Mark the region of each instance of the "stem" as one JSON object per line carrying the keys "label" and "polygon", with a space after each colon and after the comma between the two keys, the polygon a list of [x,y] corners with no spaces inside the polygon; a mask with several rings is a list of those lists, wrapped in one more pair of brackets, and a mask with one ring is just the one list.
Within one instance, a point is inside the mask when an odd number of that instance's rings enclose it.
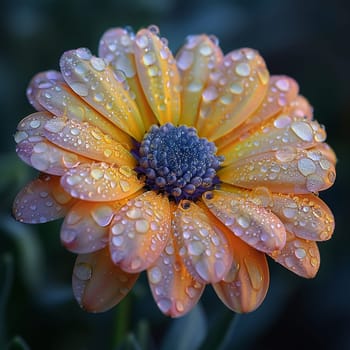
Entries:
{"label": "stem", "polygon": [[115,316],[114,335],[112,341],[112,349],[117,348],[125,339],[127,335],[130,325],[131,296],[129,293],[117,307]]}

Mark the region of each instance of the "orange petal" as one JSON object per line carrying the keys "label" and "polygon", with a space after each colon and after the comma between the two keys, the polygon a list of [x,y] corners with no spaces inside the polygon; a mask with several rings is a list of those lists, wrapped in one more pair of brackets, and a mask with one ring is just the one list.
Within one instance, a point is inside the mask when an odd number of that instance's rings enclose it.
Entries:
{"label": "orange petal", "polygon": [[134,49],[138,75],[145,95],[149,104],[160,124],[162,125],[168,122],[177,125],[180,115],[180,82],[179,75],[173,55],[163,40],[160,39],[157,35],[152,33],[150,29],[142,29],[136,35]]}
{"label": "orange petal", "polygon": [[73,271],[72,282],[74,296],[82,308],[89,312],[101,312],[106,311],[116,305],[126,296],[133,286],[139,275],[126,273],[118,267],[113,264],[107,248],[93,253],[81,255],[77,257]]}
{"label": "orange petal", "polygon": [[61,58],[60,63],[61,70],[64,78],[73,91],[94,108],[109,120],[121,129],[136,139],[141,140],[145,131],[137,106],[128,90],[129,88],[125,81],[125,77],[123,73],[116,75],[103,59],[92,56],[90,52],[86,49],[78,49],[65,52]]}
{"label": "orange petal", "polygon": [[[18,126],[15,136],[15,140],[17,144],[16,150],[19,157],[25,162],[37,170],[54,175],[63,175],[67,169],[74,167],[81,163],[91,161],[86,158],[60,148],[47,141],[44,137],[44,126],[51,119],[51,115],[45,112],[39,112],[30,115],[21,121]],[[63,127],[63,124],[57,124],[55,128]]]}
{"label": "orange petal", "polygon": [[296,147],[304,149],[312,147],[326,140],[326,134],[324,128],[319,125],[316,121],[310,121],[304,118],[293,118],[286,114],[281,114],[261,126],[243,140],[239,140],[221,149],[218,153],[225,157],[224,164],[225,165],[242,158],[246,158],[257,154],[284,149],[290,147]]}
{"label": "orange petal", "polygon": [[215,141],[215,143],[219,150],[234,142],[235,140],[245,138],[249,131],[253,130],[272,117],[279,113],[290,103],[296,98],[299,88],[295,80],[286,76],[277,76],[275,75],[270,77],[267,94],[260,106],[247,120],[227,134]]}
{"label": "orange petal", "polygon": [[179,254],[190,274],[199,281],[203,283],[215,283],[221,280],[227,273],[232,261],[232,259],[227,240],[222,232],[216,226],[211,223],[207,213],[196,204],[190,201],[184,200],[179,205],[174,214],[173,229],[175,240],[175,244],[178,248]]}
{"label": "orange petal", "polygon": [[110,233],[110,249],[113,262],[125,271],[135,273],[146,269],[156,261],[167,243],[170,232],[170,221],[171,223],[169,200],[165,196],[157,195],[154,191],[149,191],[131,200],[116,213],[111,226]]}
{"label": "orange petal", "polygon": [[69,212],[64,221],[61,228],[61,243],[70,251],[80,254],[90,253],[104,248],[108,242],[108,226],[112,219],[114,214],[114,207],[108,203],[99,203],[82,201],[78,201]]}
{"label": "orange petal", "polygon": [[326,143],[320,143],[322,144],[318,144],[310,150],[314,151],[321,152],[324,157],[335,166],[337,162],[337,158],[335,153],[331,147]]}
{"label": "orange petal", "polygon": [[149,105],[145,96],[136,72],[136,65],[134,53],[134,43],[135,37],[133,33],[129,33],[127,30],[120,28],[112,28],[104,33],[100,41],[99,48],[99,56],[105,59],[109,63],[116,74],[123,72],[126,78],[131,93],[135,95],[135,101],[139,109],[146,130],[150,129],[150,126],[157,123],[155,116]]}
{"label": "orange petal", "polygon": [[64,216],[70,208],[76,201],[60,187],[59,177],[42,174],[39,178],[27,184],[17,195],[14,202],[13,213],[16,220],[26,223],[42,223],[58,219]]}
{"label": "orange petal", "polygon": [[312,120],[313,116],[313,107],[311,106],[306,98],[300,95],[299,95],[292,101],[290,103],[285,110],[286,113],[292,116],[301,117],[306,117],[308,120]]}
{"label": "orange petal", "polygon": [[231,231],[238,237],[245,242],[256,249],[265,252],[271,252],[277,249],[281,249],[285,245],[286,236],[284,227],[281,221],[273,214],[268,210],[261,206],[249,201],[238,193],[232,193],[216,190],[211,192],[206,192],[203,196],[203,201],[212,213]]}
{"label": "orange petal", "polygon": [[103,162],[113,163],[120,166],[125,165],[133,168],[136,164],[135,158],[118,142],[113,139],[108,135],[104,134],[101,130],[87,123],[79,123],[78,121],[70,120],[63,118],[52,118],[47,121],[43,128],[43,135],[51,142],[69,151]]}
{"label": "orange petal", "polygon": [[222,52],[213,39],[205,35],[194,35],[188,37],[185,45],[181,48],[176,56],[177,66],[178,67],[181,79],[182,91],[181,100],[182,104],[181,113],[179,124],[183,124],[193,126],[197,118],[198,110],[201,96],[209,77],[209,74],[215,69],[217,69],[218,63],[222,61],[223,57]]}
{"label": "orange petal", "polygon": [[143,183],[137,179],[136,172],[127,166],[123,166],[119,167],[105,163],[93,163],[91,164],[82,164],[74,168],[67,171],[61,179],[61,184],[66,191],[76,198],[89,201],[114,201],[128,197],[143,187]]}
{"label": "orange petal", "polygon": [[272,202],[270,206],[271,210],[281,219],[287,230],[299,237],[309,240],[321,241],[330,239],[334,230],[334,218],[331,211],[321,199],[314,195],[295,195],[275,194],[272,194]]}
{"label": "orange petal", "polygon": [[221,181],[240,187],[251,189],[261,186],[265,187],[274,192],[303,194],[301,193],[317,192],[329,188],[335,182],[335,169],[333,164],[319,151],[288,148],[269,152],[247,158],[233,163],[219,170],[217,174]]}
{"label": "orange petal", "polygon": [[313,278],[317,273],[319,268],[320,262],[320,257],[318,248],[316,242],[312,241],[305,240],[297,237],[293,234],[287,231],[287,242],[285,246],[282,250],[274,252],[270,255],[273,259],[282,265],[286,268],[298,275],[305,278]]}
{"label": "orange petal", "polygon": [[40,73],[33,78],[30,88],[37,104],[40,104],[40,108],[45,109],[51,113],[59,117],[63,117],[81,122],[87,122],[97,127],[102,131],[110,136],[117,141],[127,145],[131,145],[130,136],[126,134],[121,130],[93,109],[87,104],[76,94],[72,91],[66,83],[58,79],[55,79],[56,75],[61,77],[60,73],[53,71]]}
{"label": "orange petal", "polygon": [[215,72],[211,74],[209,83],[203,92],[199,115],[196,125],[198,132],[201,137],[205,137],[212,141],[228,133],[236,127],[243,123],[246,119],[255,112],[262,102],[266,94],[268,88],[269,74],[262,58],[256,51],[249,49],[241,49],[232,52],[226,55],[219,69]]}
{"label": "orange petal", "polygon": [[265,298],[269,285],[269,274],[268,265],[264,254],[250,247],[232,235],[228,234],[233,257],[233,262],[230,270],[223,280],[213,285],[215,291],[224,304],[235,312],[244,313],[250,312],[258,308]]}
{"label": "orange petal", "polygon": [[170,237],[169,242],[160,256],[153,266],[149,268],[147,272],[149,284],[152,292],[153,297],[161,311],[166,315],[173,317],[178,317],[182,316],[191,310],[196,304],[200,298],[204,289],[205,285],[197,281],[187,270],[180,256],[176,246],[173,241],[172,237]]}

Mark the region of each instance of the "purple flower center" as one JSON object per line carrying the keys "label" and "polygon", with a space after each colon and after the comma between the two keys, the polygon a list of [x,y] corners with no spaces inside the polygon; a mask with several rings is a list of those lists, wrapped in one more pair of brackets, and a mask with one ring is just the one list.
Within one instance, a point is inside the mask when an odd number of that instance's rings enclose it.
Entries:
{"label": "purple flower center", "polygon": [[213,189],[220,182],[216,172],[223,160],[223,156],[216,156],[216,149],[215,145],[204,138],[199,138],[195,129],[190,127],[182,126],[176,127],[169,123],[162,126],[152,126],[148,133],[144,137],[138,150],[134,153],[139,163],[136,169],[140,177],[144,177],[145,184],[149,189],[167,193],[169,197],[177,202],[183,199],[197,200],[205,191]]}

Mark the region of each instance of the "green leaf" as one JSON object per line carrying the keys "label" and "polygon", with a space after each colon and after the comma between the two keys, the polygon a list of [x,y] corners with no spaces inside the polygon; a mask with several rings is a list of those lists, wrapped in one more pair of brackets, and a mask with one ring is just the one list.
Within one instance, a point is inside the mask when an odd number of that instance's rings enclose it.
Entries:
{"label": "green leaf", "polygon": [[30,350],[30,348],[21,336],[15,336],[10,342],[7,348],[9,350]]}
{"label": "green leaf", "polygon": [[207,332],[207,321],[205,315],[201,306],[198,303],[197,306],[189,313],[183,317],[173,321],[168,331],[165,335],[162,345],[160,349],[163,350],[194,350],[198,349],[204,340],[206,336]]}

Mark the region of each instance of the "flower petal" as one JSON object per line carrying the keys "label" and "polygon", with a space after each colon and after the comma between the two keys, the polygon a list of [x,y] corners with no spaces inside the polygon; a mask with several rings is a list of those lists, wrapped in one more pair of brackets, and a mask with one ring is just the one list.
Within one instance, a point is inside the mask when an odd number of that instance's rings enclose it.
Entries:
{"label": "flower petal", "polygon": [[68,51],[63,54],[60,61],[61,70],[64,78],[73,91],[109,120],[121,129],[138,140],[141,140],[145,131],[137,105],[130,94],[126,83],[124,74],[116,75],[110,67],[106,65],[105,61],[92,55],[87,49],[79,49]]}
{"label": "flower petal", "polygon": [[258,251],[250,247],[232,235],[228,235],[233,256],[233,262],[230,270],[223,280],[213,285],[214,290],[218,296],[226,306],[236,312],[245,313],[253,311],[261,304],[265,297],[269,286],[269,270],[265,254]]}
{"label": "flower petal", "polygon": [[60,73],[53,71],[50,71],[37,74],[32,80],[37,83],[29,86],[35,98],[36,103],[40,105],[40,109],[45,109],[56,116],[63,117],[81,122],[87,122],[97,127],[102,131],[110,136],[117,141],[127,145],[131,145],[130,136],[126,134],[112,123],[93,109],[87,104],[76,94],[72,91],[66,83],[59,79],[54,79],[57,74],[61,77]]}
{"label": "flower petal", "polygon": [[104,248],[108,242],[108,228],[106,227],[111,221],[114,215],[113,208],[109,205],[105,203],[99,203],[79,201],[73,207],[66,216],[61,228],[61,242],[69,251],[80,254],[90,253]]}
{"label": "flower petal", "polygon": [[135,95],[135,101],[139,109],[146,130],[148,130],[152,125],[157,123],[156,117],[150,107],[145,96],[136,72],[136,65],[134,53],[134,45],[135,35],[122,28],[112,28],[104,33],[100,41],[99,48],[99,56],[105,59],[105,61],[109,63],[116,74],[124,73],[131,93]]}
{"label": "flower petal", "polygon": [[297,96],[299,88],[295,80],[286,76],[277,76],[275,75],[270,77],[267,94],[260,106],[249,118],[236,128],[235,128],[229,133],[216,140],[215,143],[220,152],[221,149],[228,146],[238,140],[244,139],[248,132],[258,127],[272,117],[283,111]]}
{"label": "flower petal", "polygon": [[203,283],[215,283],[221,280],[227,273],[231,265],[232,259],[227,240],[225,236],[218,227],[213,224],[208,216],[211,213],[206,213],[201,207],[194,203],[186,200],[182,200],[174,214],[173,229],[175,240],[175,244],[178,248],[180,256],[189,272],[194,278]]}
{"label": "flower petal", "polygon": [[65,118],[52,118],[47,121],[43,128],[43,135],[51,142],[69,151],[103,162],[113,163],[120,166],[125,165],[133,168],[136,164],[135,158],[118,142],[113,139],[108,135],[104,134],[101,130],[87,123],[80,123],[74,120],[68,120]]}
{"label": "flower petal", "polygon": [[51,87],[57,82],[62,82],[63,80],[61,73],[53,70],[46,71],[35,75],[30,82],[26,92],[27,93],[27,97],[31,105],[38,111],[43,111],[46,109],[38,100],[38,96],[41,90],[42,89],[46,89]]}
{"label": "flower petal", "polygon": [[[63,175],[67,169],[77,166],[78,164],[91,161],[84,157],[68,151],[66,151],[54,145],[44,138],[44,127],[49,120],[52,120],[50,114],[43,112],[39,112],[30,115],[22,120],[17,127],[18,130],[15,135],[15,140],[17,144],[16,151],[18,155],[23,161],[39,171],[54,175]],[[56,125],[56,128],[64,127],[62,123]]]}
{"label": "flower petal", "polygon": [[92,163],[90,164],[83,164],[79,165],[75,168],[68,170],[61,179],[61,184],[66,191],[76,198],[89,201],[113,201],[125,198],[136,192],[143,187],[143,183],[137,179],[136,172],[127,166],[123,166],[119,167],[105,163]]}
{"label": "flower petal", "polygon": [[81,255],[77,257],[73,271],[72,282],[74,296],[82,308],[89,312],[102,312],[111,308],[117,304],[126,296],[133,286],[139,275],[127,273],[112,263],[108,249],[104,249],[93,253]]}
{"label": "flower petal", "polygon": [[207,83],[210,74],[215,69],[217,69],[218,63],[222,61],[223,55],[220,49],[214,41],[213,39],[205,35],[194,35],[188,37],[185,45],[181,48],[176,56],[177,66],[178,67],[181,79],[182,91],[181,100],[182,104],[181,113],[179,124],[183,124],[193,126],[197,118],[199,105],[200,103],[202,93]]}
{"label": "flower petal", "polygon": [[116,213],[111,225],[110,234],[110,251],[113,262],[125,271],[135,273],[146,269],[156,261],[167,243],[170,232],[170,208],[168,198],[157,194],[153,191],[149,191],[131,200]]}
{"label": "flower petal", "polygon": [[286,109],[286,113],[292,116],[301,117],[305,117],[309,120],[312,120],[313,116],[313,108],[309,103],[306,98],[300,95],[294,99]]}
{"label": "flower petal", "polygon": [[224,164],[225,165],[238,160],[242,158],[246,158],[258,154],[273,151],[287,149],[290,147],[296,147],[304,149],[312,147],[326,140],[326,131],[315,121],[310,121],[304,118],[293,118],[285,114],[281,114],[261,126],[243,140],[239,140],[226,147],[217,152],[225,157]]}
{"label": "flower petal", "polygon": [[221,181],[240,187],[252,189],[261,186],[265,187],[274,192],[303,194],[301,193],[317,192],[329,188],[335,182],[335,169],[333,164],[327,160],[321,152],[316,150],[307,150],[289,148],[257,155],[232,163],[217,172]]}
{"label": "flower petal", "polygon": [[153,297],[161,311],[166,315],[173,317],[178,317],[182,316],[191,310],[195,306],[202,294],[205,286],[205,284],[198,282],[187,270],[180,256],[176,246],[173,241],[172,237],[170,237],[169,242],[154,265],[148,269],[147,273],[149,283]]}
{"label": "flower petal", "polygon": [[241,49],[232,52],[225,56],[220,68],[210,76],[210,80],[206,88],[203,92],[199,115],[196,125],[199,135],[207,138],[212,141],[228,133],[236,127],[243,123],[260,105],[264,98],[268,88],[269,74],[262,58],[256,51],[249,49]]}
{"label": "flower petal", "polygon": [[274,252],[270,255],[273,259],[282,265],[286,268],[300,276],[306,278],[311,278],[315,277],[319,268],[320,262],[320,257],[318,248],[316,242],[312,241],[305,240],[297,237],[293,234],[287,231],[287,241],[285,246],[282,250]]}
{"label": "flower petal", "polygon": [[64,216],[70,208],[76,201],[60,187],[59,177],[42,174],[38,179],[34,180],[25,186],[17,195],[14,202],[13,213],[16,220],[26,223],[43,223],[58,219]]}
{"label": "flower petal", "polygon": [[203,196],[203,201],[212,213],[231,231],[238,237],[246,243],[258,250],[265,252],[271,252],[277,249],[281,249],[285,245],[286,235],[284,227],[282,223],[275,215],[265,208],[245,199],[239,192],[235,193],[233,192],[229,193],[223,191],[215,190],[211,192],[206,192]]}
{"label": "flower petal", "polygon": [[153,112],[161,125],[170,122],[175,125],[178,123],[180,114],[180,82],[179,75],[173,55],[163,40],[162,40],[148,29],[142,29],[136,35],[134,49],[138,74],[144,93]]}
{"label": "flower petal", "polygon": [[309,240],[323,241],[330,239],[334,230],[334,218],[331,211],[321,199],[314,195],[294,195],[278,194],[274,193],[272,196],[272,202],[270,206],[271,210],[281,219],[287,230],[299,237]]}

